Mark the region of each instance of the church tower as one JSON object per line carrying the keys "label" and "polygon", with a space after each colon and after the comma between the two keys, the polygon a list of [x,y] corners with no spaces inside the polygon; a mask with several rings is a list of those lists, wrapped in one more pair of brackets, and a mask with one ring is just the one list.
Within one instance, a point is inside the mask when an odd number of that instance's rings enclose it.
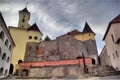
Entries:
{"label": "church tower", "polygon": [[30,13],[27,9],[26,6],[24,9],[19,11],[19,19],[18,26],[19,28],[23,28],[26,29],[30,27],[30,26],[28,22],[30,18]]}
{"label": "church tower", "polygon": [[98,64],[98,54],[96,42],[95,38],[95,34],[90,27],[86,21],[82,34],[83,32],[84,43],[85,43],[88,54],[88,57],[89,55],[92,59],[93,64]]}
{"label": "church tower", "polygon": [[35,22],[33,25],[29,25],[28,21],[30,20],[30,13],[26,7],[25,8],[19,11],[19,14],[18,27],[9,26],[9,30],[14,41],[16,46],[15,47],[13,50],[12,59],[11,64],[13,65],[13,69],[11,67],[11,71],[12,69],[14,74],[16,71],[17,73],[19,63],[20,63],[25,60],[24,59],[26,49],[26,45],[28,42],[32,42],[37,43],[41,41],[43,35],[39,28],[37,24]]}

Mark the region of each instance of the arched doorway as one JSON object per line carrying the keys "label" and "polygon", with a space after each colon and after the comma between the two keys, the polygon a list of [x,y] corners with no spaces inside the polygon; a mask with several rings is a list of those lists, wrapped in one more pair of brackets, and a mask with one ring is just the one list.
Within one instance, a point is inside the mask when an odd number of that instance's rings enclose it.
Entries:
{"label": "arched doorway", "polygon": [[12,63],[11,65],[10,63],[9,74],[12,74],[13,72],[14,67]]}
{"label": "arched doorway", "polygon": [[24,77],[25,76],[28,76],[28,70],[27,69],[23,69],[22,73]]}
{"label": "arched doorway", "polygon": [[95,59],[92,59],[92,64],[95,65]]}
{"label": "arched doorway", "polygon": [[18,64],[22,63],[23,61],[22,60],[18,60]]}

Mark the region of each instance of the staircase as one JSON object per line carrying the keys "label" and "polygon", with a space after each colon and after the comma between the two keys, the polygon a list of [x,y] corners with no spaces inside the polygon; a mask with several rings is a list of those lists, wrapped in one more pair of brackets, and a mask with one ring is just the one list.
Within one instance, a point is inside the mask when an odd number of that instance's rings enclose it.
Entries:
{"label": "staircase", "polygon": [[91,66],[88,68],[89,70],[90,75],[97,76],[105,76],[118,75],[120,74],[120,71],[116,71],[114,68],[106,66]]}

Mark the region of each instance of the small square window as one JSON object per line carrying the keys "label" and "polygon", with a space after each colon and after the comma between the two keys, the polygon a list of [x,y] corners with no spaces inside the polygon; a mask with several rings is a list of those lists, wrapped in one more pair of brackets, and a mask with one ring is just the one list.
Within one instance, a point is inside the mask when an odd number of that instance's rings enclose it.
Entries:
{"label": "small square window", "polygon": [[34,39],[37,40],[38,38],[39,37],[35,36]]}
{"label": "small square window", "polygon": [[29,39],[32,39],[32,36],[29,36]]}

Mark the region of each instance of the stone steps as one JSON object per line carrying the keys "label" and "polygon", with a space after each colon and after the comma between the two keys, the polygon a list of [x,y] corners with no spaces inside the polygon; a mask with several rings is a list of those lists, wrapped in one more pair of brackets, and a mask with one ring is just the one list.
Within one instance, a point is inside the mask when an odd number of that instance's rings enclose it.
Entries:
{"label": "stone steps", "polygon": [[105,76],[116,75],[120,74],[120,72],[116,71],[114,68],[105,66],[90,66],[89,69],[90,74],[96,76]]}

